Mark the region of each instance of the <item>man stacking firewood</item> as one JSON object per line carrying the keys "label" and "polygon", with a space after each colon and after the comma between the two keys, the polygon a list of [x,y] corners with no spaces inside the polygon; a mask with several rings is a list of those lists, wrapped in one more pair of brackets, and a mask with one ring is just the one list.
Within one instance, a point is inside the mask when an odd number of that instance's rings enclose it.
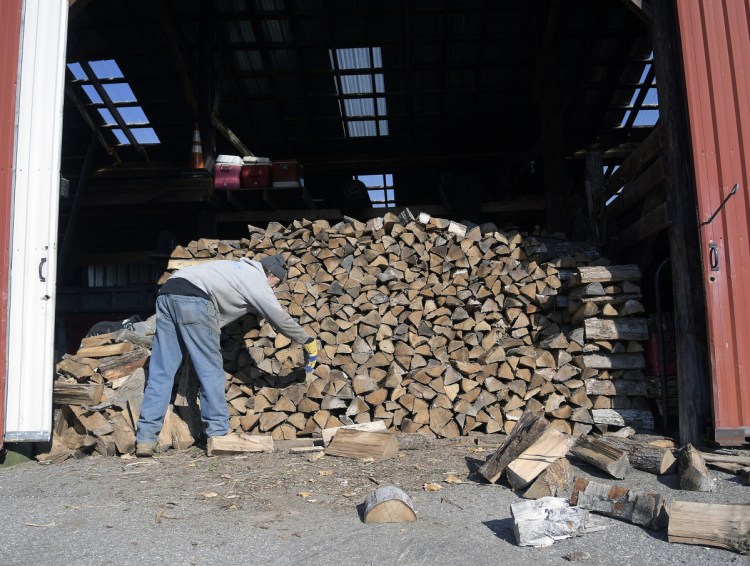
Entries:
{"label": "man stacking firewood", "polygon": [[156,329],[145,392],[137,427],[137,457],[150,457],[157,451],[157,439],[163,425],[170,400],[176,373],[186,351],[190,356],[200,384],[200,407],[206,437],[220,436],[229,432],[229,416],[226,404],[225,387],[225,376],[220,348],[220,329],[245,314],[253,314],[263,317],[278,331],[290,339],[303,345],[305,353],[305,370],[308,377],[317,363],[317,342],[283,309],[273,291],[286,278],[286,268],[282,255],[272,255],[256,261],[244,257],[238,261],[218,260],[182,269],[173,275],[160,289],[156,303]]}

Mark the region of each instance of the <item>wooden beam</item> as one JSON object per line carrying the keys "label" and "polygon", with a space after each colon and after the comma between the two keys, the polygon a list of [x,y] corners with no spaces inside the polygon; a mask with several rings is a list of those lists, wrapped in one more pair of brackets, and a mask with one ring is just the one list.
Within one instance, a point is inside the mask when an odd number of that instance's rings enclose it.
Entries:
{"label": "wooden beam", "polygon": [[213,0],[200,0],[198,8],[200,21],[198,40],[198,119],[205,165],[209,168],[216,158],[216,141],[215,130],[211,122],[212,104],[214,89],[214,50],[215,18]]}
{"label": "wooden beam", "polygon": [[68,20],[70,21],[80,14],[90,2],[90,0],[68,0],[69,8]]}
{"label": "wooden beam", "polygon": [[198,103],[195,97],[191,84],[188,72],[188,66],[183,55],[183,51],[180,47],[178,38],[172,18],[168,11],[164,0],[156,0],[154,7],[167,44],[169,55],[176,70],[185,101],[192,112],[194,121],[198,119]]}
{"label": "wooden beam", "polygon": [[549,75],[545,83],[542,95],[541,108],[543,163],[547,229],[552,233],[560,231],[566,232],[569,225],[567,189],[564,161],[564,124],[562,102],[559,93],[557,74],[553,67],[546,70]]}
{"label": "wooden beam", "polygon": [[242,156],[254,156],[254,154],[250,151],[233,131],[214,113],[211,113],[211,123],[240,154]]}
{"label": "wooden beam", "polygon": [[661,151],[663,144],[661,129],[658,125],[648,136],[623,162],[617,170],[611,174],[605,183],[607,198],[615,194],[629,180],[637,176]]}
{"label": "wooden beam", "polygon": [[643,173],[626,184],[615,200],[605,209],[608,220],[615,218],[643,199],[648,194],[662,183],[666,178],[666,173],[663,159],[658,159]]}
{"label": "wooden beam", "polygon": [[695,183],[687,115],[687,104],[684,88],[684,78],[674,2],[655,2],[652,27],[652,42],[654,49],[659,101],[663,104],[660,116],[665,138],[665,155],[670,173],[667,189],[667,209],[671,225],[669,233],[674,298],[675,326],[677,330],[677,366],[680,440],[682,444],[692,443],[699,444],[711,421],[711,401],[705,311],[705,299],[702,278]]}
{"label": "wooden beam", "polygon": [[670,223],[667,217],[667,203],[661,205],[647,215],[642,217],[631,225],[623,230],[613,238],[614,242],[609,246],[614,253],[635,245],[641,242],[645,239],[669,227]]}
{"label": "wooden beam", "polygon": [[589,220],[589,233],[595,245],[600,246],[600,230],[598,220],[602,214],[604,204],[603,200],[604,182],[603,165],[602,152],[596,151],[586,152],[585,163],[585,185],[587,208]]}
{"label": "wooden beam", "polygon": [[654,11],[651,0],[621,0],[622,5],[623,4],[643,22],[649,25],[652,23]]}

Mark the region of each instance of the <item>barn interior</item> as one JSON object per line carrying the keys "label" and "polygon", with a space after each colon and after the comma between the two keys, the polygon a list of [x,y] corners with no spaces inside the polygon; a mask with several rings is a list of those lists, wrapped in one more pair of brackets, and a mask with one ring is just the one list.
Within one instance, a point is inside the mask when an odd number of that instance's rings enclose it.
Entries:
{"label": "barn interior", "polygon": [[[247,227],[304,218],[337,222],[347,217],[364,220],[391,212],[426,213],[470,225],[508,227],[591,244],[616,262],[640,265],[647,309],[672,308],[668,270],[655,276],[669,253],[658,127],[659,114],[651,32],[637,3],[626,0],[460,0],[214,0],[75,0],[70,6],[62,152],[58,285],[58,342],[62,353],[95,322],[152,312],[156,283],[174,246],[204,237],[236,240],[247,235]],[[225,190],[214,187],[213,164],[224,155],[251,155],[299,162],[304,173],[300,187]],[[192,152],[195,127],[200,133],[203,167],[194,167]],[[638,180],[635,198],[622,193]]]}

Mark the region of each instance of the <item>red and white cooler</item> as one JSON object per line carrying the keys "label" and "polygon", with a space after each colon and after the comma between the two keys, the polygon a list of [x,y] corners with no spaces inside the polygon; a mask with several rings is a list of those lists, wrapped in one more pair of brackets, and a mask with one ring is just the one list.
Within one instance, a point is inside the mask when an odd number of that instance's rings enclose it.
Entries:
{"label": "red and white cooler", "polygon": [[240,184],[242,188],[265,188],[270,186],[272,164],[270,159],[265,157],[245,156],[242,162]]}
{"label": "red and white cooler", "polygon": [[230,163],[216,163],[214,167],[214,188],[226,190],[239,189],[240,185],[241,165]]}
{"label": "red and white cooler", "polygon": [[272,187],[277,188],[293,188],[303,186],[303,182],[302,167],[298,160],[288,159],[283,160],[274,160],[272,166]]}
{"label": "red and white cooler", "polygon": [[235,155],[218,155],[216,161],[213,171],[214,181],[214,188],[227,190],[240,189],[240,176],[242,163],[242,158]]}

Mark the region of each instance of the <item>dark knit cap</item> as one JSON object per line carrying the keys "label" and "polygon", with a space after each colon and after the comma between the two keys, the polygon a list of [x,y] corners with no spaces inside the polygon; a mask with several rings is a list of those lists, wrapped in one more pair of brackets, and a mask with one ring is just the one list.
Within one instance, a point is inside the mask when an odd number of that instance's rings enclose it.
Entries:
{"label": "dark knit cap", "polygon": [[262,258],[260,261],[268,273],[272,274],[279,278],[281,283],[283,282],[287,274],[285,263],[283,257],[280,255],[272,255]]}

